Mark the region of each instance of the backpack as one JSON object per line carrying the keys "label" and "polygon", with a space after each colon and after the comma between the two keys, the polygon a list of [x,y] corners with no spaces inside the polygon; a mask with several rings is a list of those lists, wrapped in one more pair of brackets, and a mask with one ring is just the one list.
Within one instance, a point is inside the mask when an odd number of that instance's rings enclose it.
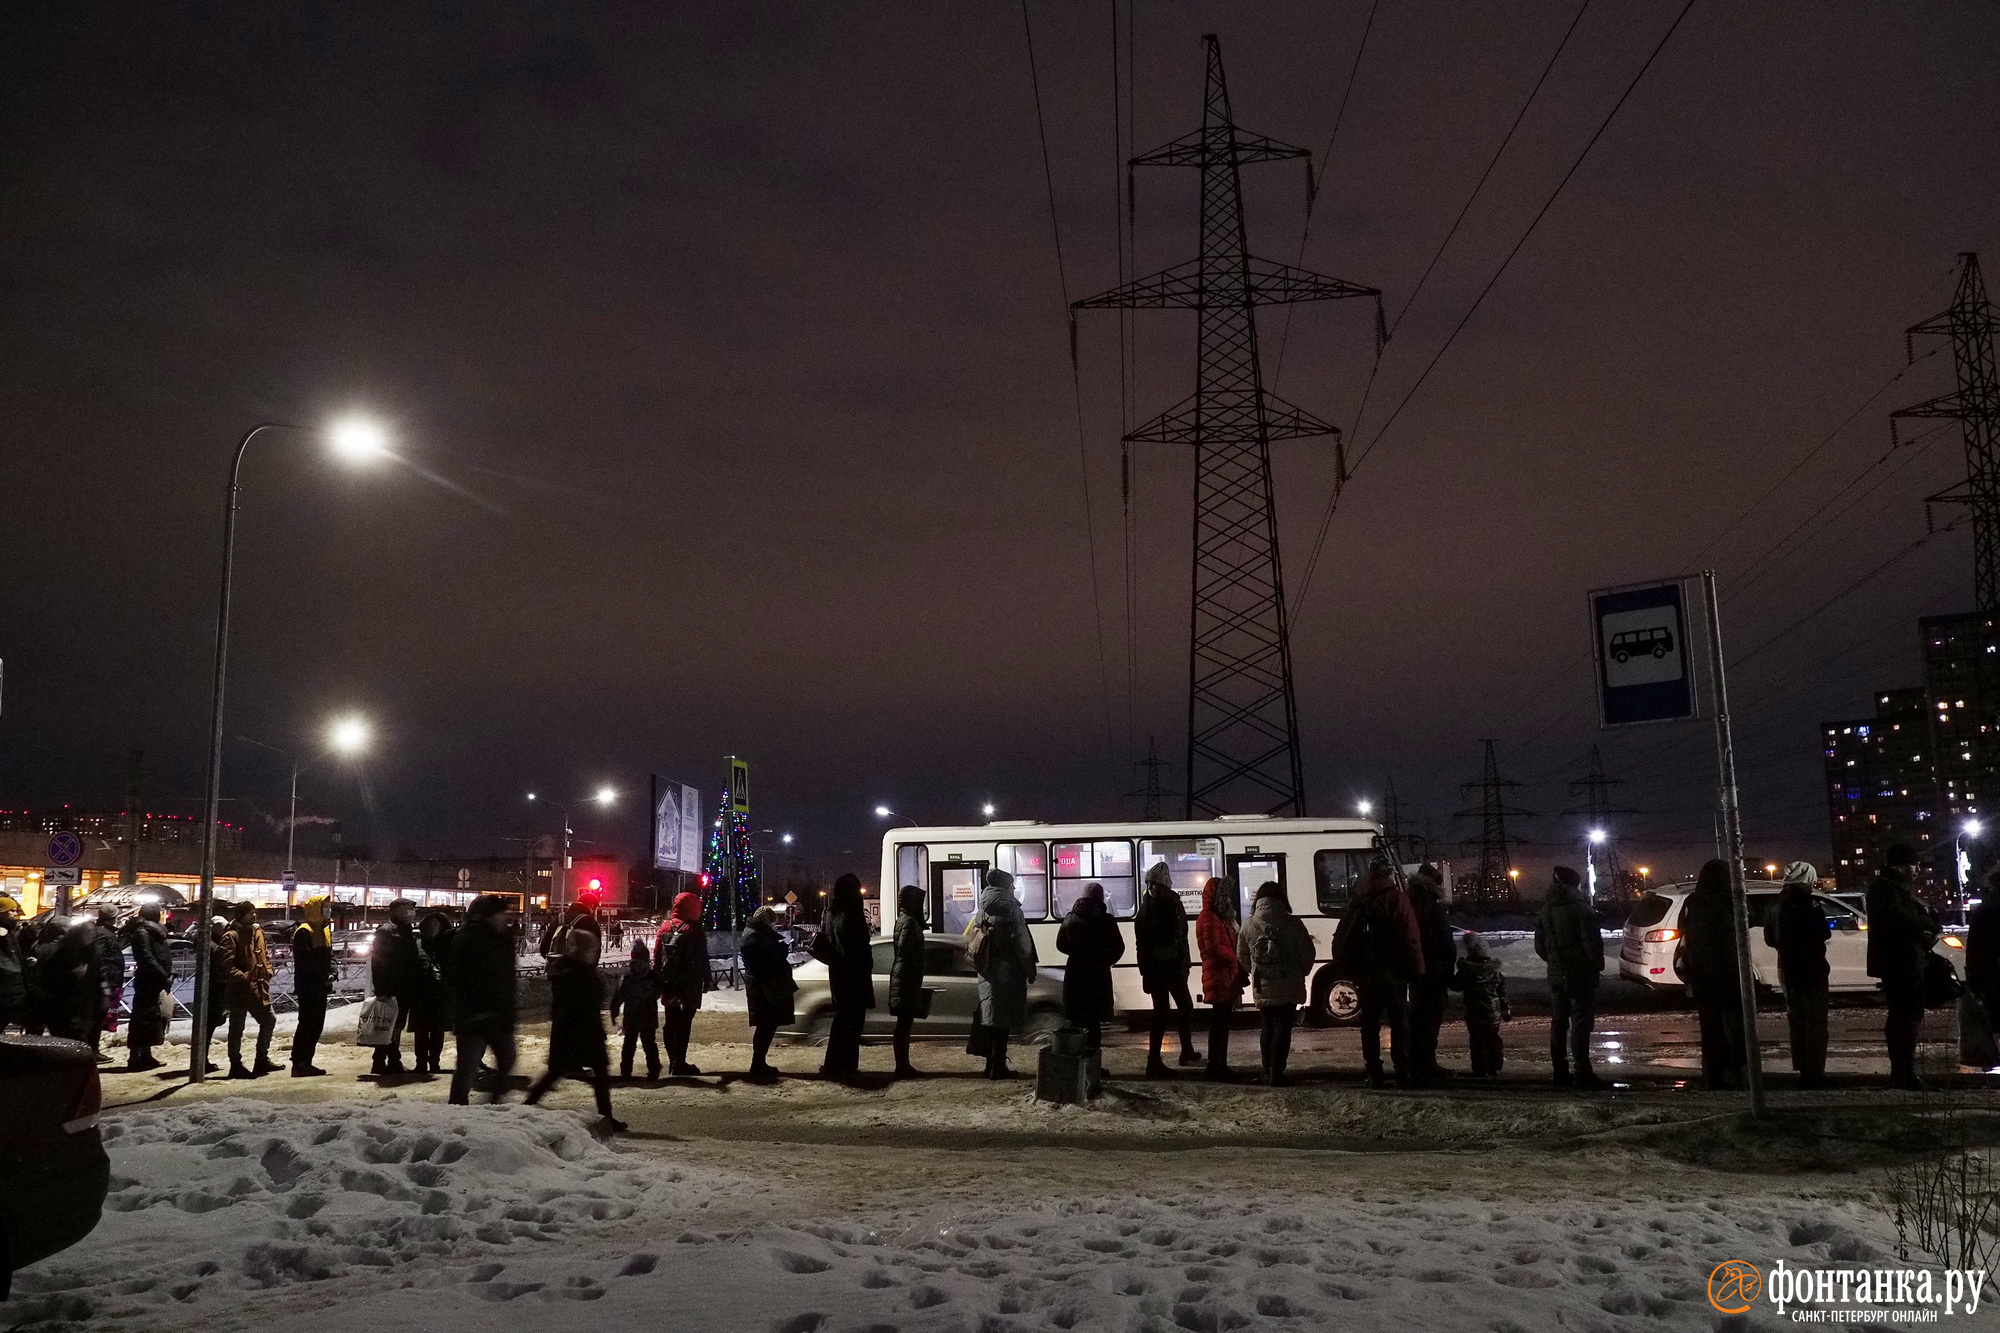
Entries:
{"label": "backpack", "polygon": [[1343,965],[1351,974],[1368,966],[1374,961],[1376,924],[1375,913],[1370,905],[1356,904],[1349,908],[1351,922],[1344,948]]}
{"label": "backpack", "polygon": [[987,977],[992,961],[994,942],[994,933],[991,923],[982,917],[975,919],[966,932],[968,957],[975,973],[982,977]]}

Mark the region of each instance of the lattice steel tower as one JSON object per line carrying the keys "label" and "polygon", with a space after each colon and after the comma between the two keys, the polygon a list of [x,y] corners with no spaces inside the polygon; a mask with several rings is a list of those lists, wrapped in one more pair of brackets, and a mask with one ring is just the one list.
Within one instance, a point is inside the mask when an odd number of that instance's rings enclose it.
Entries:
{"label": "lattice steel tower", "polygon": [[1966,479],[1929,500],[1969,505],[1973,528],[1975,612],[1990,617],[2000,612],[2000,381],[1997,377],[1992,335],[2000,328],[2000,317],[1988,301],[1976,252],[1965,252],[1953,304],[1941,314],[1909,328],[1909,335],[1941,335],[1951,339],[1957,386],[1956,391],[1894,413],[1893,418],[1950,418],[1962,423],[1967,473]]}
{"label": "lattice steel tower", "polygon": [[1272,440],[1339,434],[1337,428],[1265,392],[1261,378],[1254,309],[1260,305],[1358,297],[1376,298],[1378,291],[1253,257],[1247,251],[1240,171],[1245,164],[1306,160],[1310,187],[1310,152],[1240,130],[1233,123],[1218,40],[1208,34],[1203,124],[1199,130],[1131,160],[1129,166],[1193,166],[1201,170],[1199,257],[1074,304],[1074,310],[1110,308],[1193,309],[1198,316],[1198,361],[1194,393],[1124,437],[1127,441],[1190,444],[1195,451],[1192,603],[1185,790],[1185,813],[1305,814],[1302,764],[1269,455]]}
{"label": "lattice steel tower", "polygon": [[1471,893],[1461,900],[1484,906],[1514,905],[1518,900],[1518,886],[1512,862],[1512,849],[1523,840],[1507,832],[1507,817],[1526,818],[1533,812],[1507,804],[1507,794],[1521,784],[1500,778],[1494,739],[1482,739],[1483,759],[1482,779],[1461,785],[1468,795],[1476,789],[1480,794],[1480,806],[1456,812],[1459,818],[1478,818],[1481,822],[1481,837],[1461,844],[1468,850],[1478,850],[1480,868]]}

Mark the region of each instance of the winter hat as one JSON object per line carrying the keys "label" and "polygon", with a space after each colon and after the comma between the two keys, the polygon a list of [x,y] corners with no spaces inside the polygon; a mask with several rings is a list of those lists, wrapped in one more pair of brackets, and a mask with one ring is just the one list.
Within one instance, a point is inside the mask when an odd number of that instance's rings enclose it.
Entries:
{"label": "winter hat", "polygon": [[1015,879],[1011,873],[996,868],[988,871],[985,878],[985,887],[1011,890]]}
{"label": "winter hat", "polygon": [[1144,877],[1146,885],[1151,888],[1172,889],[1172,880],[1171,871],[1165,863],[1161,862],[1148,869]]}
{"label": "winter hat", "polygon": [[1800,860],[1789,864],[1784,870],[1783,879],[1786,884],[1801,884],[1810,887],[1819,883],[1819,874],[1813,864]]}
{"label": "winter hat", "polygon": [[1464,941],[1467,957],[1471,959],[1485,960],[1490,956],[1487,946],[1482,936],[1472,930],[1464,933]]}
{"label": "winter hat", "polygon": [[1266,881],[1256,890],[1253,903],[1260,903],[1268,899],[1275,900],[1284,908],[1289,909],[1288,898],[1283,887],[1277,881]]}
{"label": "winter hat", "polygon": [[1567,866],[1558,865],[1553,868],[1552,877],[1555,882],[1571,888],[1579,887],[1581,879],[1577,871]]}
{"label": "winter hat", "polygon": [[1443,876],[1441,871],[1436,865],[1426,862],[1415,872],[1417,876],[1439,886],[1443,885]]}

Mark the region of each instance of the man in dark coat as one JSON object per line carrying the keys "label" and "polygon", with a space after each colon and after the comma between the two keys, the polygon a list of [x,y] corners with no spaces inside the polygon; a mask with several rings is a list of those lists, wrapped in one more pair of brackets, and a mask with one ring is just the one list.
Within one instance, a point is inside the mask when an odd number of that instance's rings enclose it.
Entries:
{"label": "man in dark coat", "polygon": [[327,920],[329,900],[322,896],[308,899],[303,906],[301,923],[292,932],[290,946],[293,974],[294,994],[298,1015],[290,1056],[292,1077],[324,1076],[326,1071],[313,1064],[316,1048],[324,1029],[325,1016],[333,982],[334,960]]}
{"label": "man in dark coat", "polygon": [[1146,1076],[1159,1077],[1169,1074],[1161,1053],[1170,1009],[1177,1004],[1180,1047],[1178,1063],[1184,1067],[1201,1063],[1202,1056],[1192,1043],[1192,999],[1187,979],[1192,960],[1189,939],[1189,917],[1164,861],[1146,871],[1145,884],[1133,921],[1134,951],[1143,985],[1153,1004]]}
{"label": "man in dark coat", "polygon": [[849,872],[835,881],[820,934],[815,943],[814,957],[827,965],[834,1016],[821,1071],[823,1077],[839,1080],[852,1079],[858,1072],[861,1038],[868,1011],[876,1005],[869,926],[860,877]]}
{"label": "man in dark coat", "polygon": [[777,928],[777,910],[766,905],[753,913],[739,940],[739,952],[742,959],[747,1018],[753,1034],[753,1060],[746,1079],[755,1083],[775,1082],[780,1072],[768,1063],[768,1051],[779,1027],[795,1022],[795,983],[787,944]]}
{"label": "man in dark coat", "polygon": [[1740,1086],[1747,1073],[1736,922],[1726,862],[1712,858],[1700,870],[1695,888],[1684,901],[1678,921],[1683,942],[1677,959],[1678,971],[1695,1004],[1700,1029],[1704,1087],[1715,1090]]}
{"label": "man in dark coat", "polygon": [[164,1043],[168,1021],[161,1008],[162,997],[171,992],[172,970],[169,946],[158,903],[141,905],[138,915],[126,930],[133,958],[134,992],[132,1008],[127,1030],[128,1073],[160,1068],[162,1062],[153,1056],[151,1048]]}
{"label": "man in dark coat", "polygon": [[378,927],[372,938],[370,953],[371,980],[376,997],[397,1001],[397,1011],[389,1042],[375,1048],[370,1071],[376,1075],[395,1075],[405,1072],[399,1043],[420,996],[424,963],[414,928],[415,904],[411,900],[398,898],[389,905],[389,921]]}
{"label": "man in dark coat", "polygon": [[1934,917],[1915,892],[1914,868],[1919,860],[1914,847],[1898,843],[1887,850],[1884,867],[1867,890],[1868,939],[1866,953],[1866,972],[1880,981],[1886,1006],[1885,1034],[1893,1088],[1919,1091],[1925,1086],[1916,1073],[1916,1052],[1923,1016],[1923,976],[1938,933]]}
{"label": "man in dark coat", "polygon": [[1057,931],[1056,949],[1066,956],[1063,984],[1063,1009],[1066,1022],[1087,1031],[1090,1049],[1100,1049],[1102,1026],[1116,1015],[1112,968],[1124,956],[1126,945],[1120,928],[1108,910],[1102,884],[1088,883]]}
{"label": "man in dark coat", "polygon": [[1413,1077],[1420,1087],[1447,1074],[1436,1062],[1438,1039],[1457,962],[1455,937],[1443,899],[1443,876],[1435,866],[1426,863],[1410,878],[1408,894],[1419,932],[1423,956],[1423,974],[1412,983],[1410,991],[1411,1064]]}
{"label": "man in dark coat", "polygon": [[497,1074],[493,1102],[502,1101],[515,1060],[516,964],[512,929],[514,914],[509,900],[497,895],[482,895],[468,907],[466,923],[453,935],[450,961],[447,971],[456,1044],[455,1066],[448,1100],[455,1104],[468,1104],[475,1075],[488,1049],[493,1052]]}
{"label": "man in dark coat", "polygon": [[905,885],[899,890],[893,936],[888,1005],[895,1022],[892,1044],[895,1057],[895,1075],[900,1078],[920,1076],[909,1057],[914,1023],[929,1014],[929,997],[925,987],[925,894],[917,885]]}
{"label": "man in dark coat", "polygon": [[1784,870],[1784,886],[1764,925],[1765,940],[1777,953],[1780,982],[1784,992],[1793,1065],[1801,1088],[1824,1088],[1828,1037],[1829,966],[1825,954],[1832,927],[1815,897],[1819,877],[1813,865],[1798,860]]}
{"label": "man in dark coat", "polygon": [[1370,1086],[1386,1086],[1380,1045],[1382,1025],[1389,1026],[1394,1081],[1398,1087],[1413,1087],[1415,1072],[1410,1045],[1408,998],[1410,984],[1425,975],[1423,941],[1411,902],[1387,859],[1377,858],[1358,882],[1332,941],[1332,960],[1337,974],[1352,981],[1358,993],[1361,1048]]}
{"label": "man in dark coat", "polygon": [[[93,940],[97,994],[89,1041],[94,1051],[100,1048],[103,1035],[113,1021],[121,1000],[126,979],[125,940],[118,927],[117,908],[107,905],[97,910]],[[100,1053],[100,1060],[109,1058]]]}
{"label": "man in dark coat", "polygon": [[575,929],[563,941],[563,953],[548,959],[551,1022],[548,1067],[529,1089],[524,1101],[533,1106],[565,1075],[588,1074],[592,1086],[596,1108],[606,1127],[618,1132],[628,1127],[614,1116],[610,1099],[608,1050],[603,1022],[604,986],[597,969],[599,934]]}
{"label": "man in dark coat", "polygon": [[1597,1089],[1606,1085],[1594,1073],[1589,1048],[1599,984],[1604,965],[1601,930],[1596,913],[1580,892],[1580,878],[1574,868],[1555,866],[1540,914],[1535,937],[1536,953],[1545,960],[1552,1001],[1550,1049],[1555,1084]]}
{"label": "man in dark coat", "polygon": [[1966,987],[1983,1006],[1990,1027],[2000,1023],[2000,868],[1988,873],[1985,880],[1984,897],[1969,916],[1964,961]]}

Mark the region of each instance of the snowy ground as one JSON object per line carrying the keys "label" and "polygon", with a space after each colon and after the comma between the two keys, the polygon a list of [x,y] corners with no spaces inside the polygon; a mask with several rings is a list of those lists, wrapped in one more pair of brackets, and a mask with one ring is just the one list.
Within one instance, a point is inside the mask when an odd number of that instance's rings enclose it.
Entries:
{"label": "snowy ground", "polygon": [[1801,1263],[1877,1259],[1893,1241],[1879,1212],[1788,1180],[1767,1186],[1692,1171],[1658,1176],[1636,1191],[1604,1166],[1495,1175],[1485,1163],[1238,1150],[1182,1154],[939,1155],[883,1144],[880,1158],[736,1145],[720,1154],[673,1142],[597,1143],[574,1112],[385,1101],[282,1106],[242,1099],[116,1113],[106,1129],[115,1174],[107,1218],[88,1241],[21,1274],[0,1328],[87,1321],[91,1329],[489,1329],[702,1329],[789,1333],[883,1330],[1183,1329],[1646,1330],[1716,1328],[1705,1277],[1725,1257]]}

